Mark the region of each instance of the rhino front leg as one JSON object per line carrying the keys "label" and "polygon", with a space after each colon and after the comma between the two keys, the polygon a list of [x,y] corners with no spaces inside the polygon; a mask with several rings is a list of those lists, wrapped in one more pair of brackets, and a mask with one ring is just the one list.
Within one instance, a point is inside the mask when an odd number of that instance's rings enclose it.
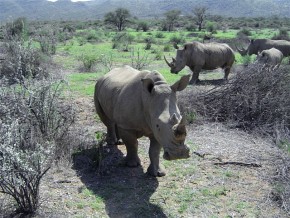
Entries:
{"label": "rhino front leg", "polygon": [[150,164],[147,170],[148,174],[149,174],[156,177],[157,176],[161,177],[166,175],[165,171],[160,167],[159,162],[160,161],[159,158],[161,149],[161,145],[157,142],[155,138],[150,138],[150,146],[149,150]]}
{"label": "rhino front leg", "polygon": [[127,154],[125,158],[125,164],[130,167],[136,167],[140,165],[141,164],[140,159],[138,156],[138,143],[136,135],[134,132],[129,131],[121,129],[119,129],[119,133],[121,138],[126,146]]}
{"label": "rhino front leg", "polygon": [[194,69],[191,69],[193,73],[192,74],[191,81],[190,79],[189,84],[195,84],[199,82],[199,74],[202,68],[201,66],[195,66]]}

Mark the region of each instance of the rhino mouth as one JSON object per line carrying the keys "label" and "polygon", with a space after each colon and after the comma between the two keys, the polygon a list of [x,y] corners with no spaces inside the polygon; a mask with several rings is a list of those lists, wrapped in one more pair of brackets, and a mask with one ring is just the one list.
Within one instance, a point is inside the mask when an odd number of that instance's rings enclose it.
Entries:
{"label": "rhino mouth", "polygon": [[177,74],[179,73],[175,70],[171,69],[171,73],[176,74]]}
{"label": "rhino mouth", "polygon": [[169,153],[170,152],[165,151],[163,155],[163,158],[166,160],[171,160]]}
{"label": "rhino mouth", "polygon": [[186,159],[190,157],[189,150],[189,148],[186,148],[183,152],[173,153],[175,154],[168,152],[170,151],[164,151],[163,158],[166,160],[170,160],[168,161],[173,160],[182,159]]}

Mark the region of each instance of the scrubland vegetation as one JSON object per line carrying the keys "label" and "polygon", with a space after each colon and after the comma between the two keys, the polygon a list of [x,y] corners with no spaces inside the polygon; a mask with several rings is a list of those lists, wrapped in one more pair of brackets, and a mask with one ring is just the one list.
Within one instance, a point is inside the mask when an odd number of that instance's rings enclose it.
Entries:
{"label": "scrubland vegetation", "polygon": [[[187,68],[177,75],[171,74],[162,57],[175,57],[175,50],[172,45],[176,43],[180,45],[194,40],[208,42],[227,42],[235,51],[235,45],[246,46],[249,39],[265,38],[289,40],[290,19],[274,17],[270,18],[226,18],[218,16],[207,16],[200,32],[193,21],[185,17],[170,23],[170,11],[164,19],[144,20],[133,19],[129,16],[125,25],[117,28],[110,23],[110,13],[104,20],[88,21],[77,21],[41,22],[31,21],[21,18],[5,23],[1,28],[0,61],[0,178],[0,190],[1,194],[0,214],[33,214],[40,211],[40,184],[49,170],[65,163],[70,165],[76,155],[91,156],[87,149],[95,149],[94,157],[90,157],[90,166],[96,173],[105,174],[106,152],[111,153],[103,148],[104,131],[93,133],[93,140],[81,138],[80,134],[82,127],[76,122],[78,118],[76,102],[79,99],[92,99],[96,80],[114,67],[129,65],[140,70],[157,70],[162,73],[168,82],[172,83],[182,75],[189,73]],[[271,201],[284,211],[279,213],[282,217],[290,213],[290,162],[289,158],[290,148],[289,120],[290,110],[289,104],[290,84],[288,58],[285,58],[281,67],[273,71],[253,63],[255,56],[242,56],[236,51],[236,63],[228,82],[216,84],[210,82],[222,79],[222,74],[210,72],[203,75],[205,82],[179,95],[180,106],[188,121],[188,126],[196,125],[200,122],[219,122],[231,129],[237,129],[269,139],[284,156],[283,163],[275,168],[278,172],[271,181],[273,185]],[[191,180],[189,173],[197,172],[198,159],[189,161],[166,162],[167,167],[176,170],[168,175],[170,181],[165,186],[171,191],[176,188],[180,190],[180,196],[173,192],[171,196],[165,190],[161,190],[161,198],[154,196],[157,207],[149,199],[157,187],[158,181],[146,178],[142,183],[142,188],[124,191],[124,184],[118,183],[112,177],[108,178],[116,187],[103,186],[104,190],[89,190],[89,186],[80,191],[81,200],[77,205],[73,205],[73,201],[67,203],[67,208],[90,208],[102,217],[106,217],[104,206],[109,193],[118,190],[125,195],[134,192],[144,197],[148,205],[139,203],[139,207],[130,217],[191,217],[195,215],[195,210],[202,215],[202,205],[206,203],[219,205],[219,198],[223,198],[229,191],[224,185],[217,185],[212,189],[204,188],[194,192],[191,184],[184,188],[173,182],[177,180]],[[252,217],[259,217],[262,211],[248,202],[236,200],[239,193],[235,193],[235,200],[231,199],[226,203],[229,211],[235,211],[239,216]],[[230,169],[222,170],[214,168],[209,173],[216,173],[225,180],[245,178]],[[230,213],[217,214],[206,212],[213,217],[231,217]],[[198,148],[193,137],[189,142],[193,150]],[[97,123],[101,123],[95,114],[91,119]],[[76,217],[89,215],[80,212]]]}

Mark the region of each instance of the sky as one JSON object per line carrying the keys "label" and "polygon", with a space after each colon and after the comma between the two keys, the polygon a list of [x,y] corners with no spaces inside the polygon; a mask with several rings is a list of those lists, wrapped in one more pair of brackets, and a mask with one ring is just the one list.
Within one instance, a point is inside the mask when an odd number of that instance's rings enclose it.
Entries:
{"label": "sky", "polygon": [[[73,2],[86,1],[91,1],[89,0],[70,0]],[[54,2],[58,0],[46,0],[49,1]]]}

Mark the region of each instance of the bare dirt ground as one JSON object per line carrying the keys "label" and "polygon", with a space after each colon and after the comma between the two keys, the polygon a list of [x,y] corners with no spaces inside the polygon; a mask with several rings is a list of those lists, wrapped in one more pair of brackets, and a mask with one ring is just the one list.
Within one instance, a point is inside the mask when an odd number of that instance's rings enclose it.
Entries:
{"label": "bare dirt ground", "polygon": [[[188,131],[187,141],[191,147],[193,153],[189,159],[180,161],[170,162],[162,160],[168,173],[165,177],[153,178],[146,175],[146,170],[149,164],[148,149],[148,141],[145,137],[140,140],[140,156],[143,167],[133,168],[124,167],[121,163],[122,158],[125,154],[125,147],[121,145],[116,148],[105,148],[102,168],[103,175],[99,175],[97,169],[93,167],[93,161],[87,157],[94,151],[87,148],[87,152],[84,156],[79,155],[72,165],[66,164],[55,167],[47,174],[41,186],[42,204],[39,217],[290,217],[272,198],[273,187],[271,180],[275,173],[276,167],[281,163],[283,156],[282,152],[269,141],[236,129],[229,129],[218,123],[196,123],[187,127]],[[82,128],[81,134],[85,134],[87,146],[91,146],[95,143],[94,138],[95,131],[106,131],[101,123],[96,122],[92,99],[86,98],[81,98],[76,101],[78,112],[78,123]],[[228,162],[239,162],[232,165]],[[225,163],[225,165],[214,165],[220,163]]]}

